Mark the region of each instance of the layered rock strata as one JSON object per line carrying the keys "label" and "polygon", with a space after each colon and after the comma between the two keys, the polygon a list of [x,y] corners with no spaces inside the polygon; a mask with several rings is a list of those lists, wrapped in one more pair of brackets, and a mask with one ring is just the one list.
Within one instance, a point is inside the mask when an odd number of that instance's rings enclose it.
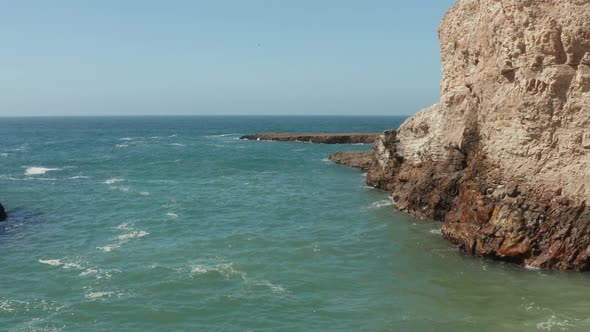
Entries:
{"label": "layered rock strata", "polygon": [[443,235],[469,254],[496,258],[538,268],[590,270],[590,99],[590,0],[460,0],[446,13],[439,30],[443,72],[440,102],[410,118],[396,131],[385,132],[375,143],[374,161],[367,178],[369,184],[391,192],[399,209],[419,217],[444,221]]}
{"label": "layered rock strata", "polygon": [[268,141],[297,142],[301,142],[321,144],[373,144],[381,134],[379,133],[260,133],[253,135],[246,135],[239,138],[242,139],[249,140]]}

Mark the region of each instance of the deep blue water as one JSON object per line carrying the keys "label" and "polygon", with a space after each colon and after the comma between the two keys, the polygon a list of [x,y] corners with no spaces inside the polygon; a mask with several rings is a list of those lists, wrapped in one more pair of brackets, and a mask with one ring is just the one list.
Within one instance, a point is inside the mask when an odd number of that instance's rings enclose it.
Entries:
{"label": "deep blue water", "polygon": [[309,132],[374,132],[398,127],[403,117],[113,117],[109,118],[0,118],[0,199],[12,217],[0,226],[0,331],[562,331],[584,331],[590,328],[589,280],[585,274],[530,271],[514,266],[463,256],[440,236],[440,223],[416,220],[393,210],[388,194],[365,187],[363,172],[332,164],[326,158],[337,150],[371,149],[367,146],[239,141],[240,134],[270,131]]}

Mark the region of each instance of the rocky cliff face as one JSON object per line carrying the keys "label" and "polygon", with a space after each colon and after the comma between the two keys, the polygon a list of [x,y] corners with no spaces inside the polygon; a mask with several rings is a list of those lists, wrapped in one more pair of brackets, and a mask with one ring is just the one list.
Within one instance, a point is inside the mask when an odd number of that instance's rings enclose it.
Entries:
{"label": "rocky cliff face", "polygon": [[392,192],[398,208],[423,218],[444,220],[443,234],[470,254],[493,257],[535,267],[544,268],[590,270],[590,83],[590,0],[459,0],[444,17],[439,30],[442,54],[443,76],[440,102],[409,119],[396,131],[386,132],[375,145],[376,161],[368,175],[368,183]]}

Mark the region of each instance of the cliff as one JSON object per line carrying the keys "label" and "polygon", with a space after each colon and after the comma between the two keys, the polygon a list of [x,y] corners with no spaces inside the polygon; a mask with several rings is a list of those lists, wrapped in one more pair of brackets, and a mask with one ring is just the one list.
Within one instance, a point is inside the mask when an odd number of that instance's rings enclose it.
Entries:
{"label": "cliff", "polygon": [[390,191],[397,203],[397,208],[419,217],[444,221],[443,235],[469,254],[491,257],[537,268],[590,270],[590,123],[590,0],[459,0],[446,14],[439,28],[443,73],[440,102],[408,119],[398,130],[384,133],[375,144],[374,161],[367,178],[369,184]]}

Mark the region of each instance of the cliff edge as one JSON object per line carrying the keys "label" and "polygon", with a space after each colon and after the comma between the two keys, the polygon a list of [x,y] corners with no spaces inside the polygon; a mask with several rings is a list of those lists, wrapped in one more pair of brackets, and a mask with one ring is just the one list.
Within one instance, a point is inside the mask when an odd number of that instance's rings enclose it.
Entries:
{"label": "cliff edge", "polygon": [[590,270],[590,121],[590,0],[459,0],[446,14],[439,29],[443,72],[440,102],[408,119],[398,130],[384,133],[375,144],[374,161],[367,178],[369,184],[391,192],[399,209],[420,217],[444,221],[443,235],[469,254],[492,257],[538,268]]}

